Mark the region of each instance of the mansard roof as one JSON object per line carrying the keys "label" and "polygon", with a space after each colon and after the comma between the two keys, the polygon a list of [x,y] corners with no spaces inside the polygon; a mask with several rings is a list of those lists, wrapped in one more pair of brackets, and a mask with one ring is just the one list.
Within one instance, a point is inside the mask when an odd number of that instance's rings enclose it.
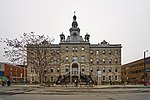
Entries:
{"label": "mansard roof", "polygon": [[93,48],[122,48],[121,44],[110,44],[104,40],[103,41],[103,42],[96,44],[90,44],[90,47]]}

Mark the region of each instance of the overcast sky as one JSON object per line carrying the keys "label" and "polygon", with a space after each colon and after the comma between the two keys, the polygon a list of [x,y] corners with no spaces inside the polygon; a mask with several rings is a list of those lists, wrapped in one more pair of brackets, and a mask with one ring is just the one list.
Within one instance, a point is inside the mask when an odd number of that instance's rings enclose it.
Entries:
{"label": "overcast sky", "polygon": [[[59,40],[59,36],[62,32],[68,36],[69,34],[69,29],[73,20],[72,18],[74,14],[73,12],[76,11],[77,20],[79,27],[81,30],[80,35],[84,36],[88,32],[90,35],[90,43],[99,43],[105,40],[110,43],[115,44],[122,44],[123,48],[122,49],[122,64],[123,64],[139,59],[143,58],[143,52],[148,49],[149,51],[146,55],[150,57],[150,0],[0,0],[0,38],[14,38],[19,37],[22,33],[34,32],[37,34],[44,34],[50,37],[55,39],[55,43],[59,43],[60,39]],[[3,56],[4,52],[3,47],[4,49],[4,44],[0,43],[0,62],[8,62]]]}

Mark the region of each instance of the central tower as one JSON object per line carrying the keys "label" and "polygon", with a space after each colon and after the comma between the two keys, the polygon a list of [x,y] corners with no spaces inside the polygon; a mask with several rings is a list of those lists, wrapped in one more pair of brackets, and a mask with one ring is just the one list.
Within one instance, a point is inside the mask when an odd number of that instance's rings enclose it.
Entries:
{"label": "central tower", "polygon": [[60,42],[63,43],[68,43],[66,42],[73,43],[89,43],[89,39],[90,35],[88,34],[86,34],[84,40],[81,35],[80,37],[80,28],[78,27],[77,18],[75,14],[74,13],[73,20],[71,27],[72,26],[69,30],[70,34],[70,37],[69,35],[65,41],[65,36],[62,32],[62,34],[60,34]]}

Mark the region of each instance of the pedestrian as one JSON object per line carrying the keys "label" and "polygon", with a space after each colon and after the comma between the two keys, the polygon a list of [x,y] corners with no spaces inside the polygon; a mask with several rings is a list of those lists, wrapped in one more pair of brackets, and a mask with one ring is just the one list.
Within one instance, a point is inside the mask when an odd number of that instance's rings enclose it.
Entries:
{"label": "pedestrian", "polygon": [[77,80],[75,80],[75,86],[77,86]]}
{"label": "pedestrian", "polygon": [[2,82],[2,86],[5,86],[5,82],[3,80]]}
{"label": "pedestrian", "polygon": [[7,80],[7,86],[10,86],[10,80]]}

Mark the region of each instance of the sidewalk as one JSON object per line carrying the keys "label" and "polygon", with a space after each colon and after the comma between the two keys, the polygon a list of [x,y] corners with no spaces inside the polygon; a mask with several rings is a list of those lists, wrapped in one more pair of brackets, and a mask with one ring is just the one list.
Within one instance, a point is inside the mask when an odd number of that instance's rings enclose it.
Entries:
{"label": "sidewalk", "polygon": [[83,86],[79,87],[81,86],[76,87],[72,86],[66,86],[68,87],[62,86],[57,86],[59,85],[52,87],[48,87],[37,85],[13,85],[9,86],[0,86],[0,94],[67,94],[76,93],[74,94],[79,93],[93,93],[110,92],[139,92],[146,91],[150,92],[149,86],[139,85],[125,85],[127,86],[121,85],[100,85],[92,87],[86,86],[88,87]]}

